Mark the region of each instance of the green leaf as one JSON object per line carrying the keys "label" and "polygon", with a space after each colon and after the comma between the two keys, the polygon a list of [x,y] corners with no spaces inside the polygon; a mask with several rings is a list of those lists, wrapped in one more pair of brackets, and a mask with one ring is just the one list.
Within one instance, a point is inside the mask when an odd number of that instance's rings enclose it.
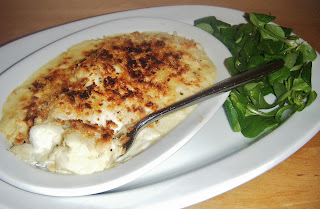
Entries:
{"label": "green leaf", "polygon": [[243,87],[244,90],[246,94],[253,90],[254,89],[259,86],[259,83],[253,82],[251,83],[245,84]]}
{"label": "green leaf", "polygon": [[259,54],[259,50],[256,46],[256,43],[252,41],[249,38],[248,40],[244,45],[240,51],[240,56],[250,58],[252,56]]}
{"label": "green leaf", "polygon": [[210,24],[216,21],[217,21],[216,17],[212,16],[208,16],[208,17],[201,18],[194,21],[194,25],[200,24],[201,23],[205,23]]}
{"label": "green leaf", "polygon": [[245,94],[250,98],[250,100],[257,109],[267,109],[272,107],[273,106],[268,103],[267,103],[264,97],[264,94],[262,93],[263,83],[251,83],[244,85]]}
{"label": "green leaf", "polygon": [[250,24],[242,24],[236,33],[234,37],[235,43],[237,43],[237,44],[241,42],[241,40],[242,42],[245,36],[248,37],[249,37],[251,33],[252,35],[253,30],[253,26]]}
{"label": "green leaf", "polygon": [[257,115],[265,117],[274,117],[277,111],[275,110],[276,111],[265,112],[261,111],[255,106],[249,103],[247,106],[247,109],[246,116]]}
{"label": "green leaf", "polygon": [[296,105],[295,108],[297,111],[301,111],[305,108],[305,104],[306,104],[304,100],[305,99],[307,94],[305,92],[301,91],[294,91],[291,96],[292,102]]}
{"label": "green leaf", "polygon": [[220,31],[221,35],[225,37],[225,39],[233,40],[234,36],[235,36],[236,30],[234,27],[230,27],[230,26],[228,27],[224,27],[220,29]]}
{"label": "green leaf", "polygon": [[317,93],[315,91],[311,91],[313,92],[309,92],[311,93],[309,94],[307,102],[306,107],[310,105],[315,101],[317,97]]}
{"label": "green leaf", "polygon": [[262,78],[262,82],[264,83],[264,86],[261,90],[262,94],[265,96],[270,94],[274,94],[273,88],[272,85],[271,85],[267,83],[267,79],[266,78]]}
{"label": "green leaf", "polygon": [[302,91],[307,92],[311,91],[311,89],[310,85],[301,78],[296,78],[295,80],[294,78],[292,89],[294,91]]}
{"label": "green leaf", "polygon": [[265,27],[265,29],[276,36],[283,38],[285,38],[285,33],[281,27],[273,24],[266,24]]}
{"label": "green leaf", "polygon": [[229,97],[231,101],[233,106],[236,110],[237,111],[238,119],[240,123],[240,125],[245,116],[246,112],[247,105],[248,103],[248,99],[244,96],[243,96],[238,92],[233,90],[233,91],[230,92],[230,96]]}
{"label": "green leaf", "polygon": [[[261,21],[257,16],[259,16],[258,14],[254,13],[250,13],[249,16],[249,18],[253,25],[254,25],[258,27],[264,27],[265,24],[269,22],[265,21]],[[266,18],[259,17],[264,20]]]}
{"label": "green leaf", "polygon": [[261,41],[259,45],[259,48],[263,50],[266,54],[278,54],[283,49],[284,43],[280,41],[276,40],[269,39],[265,39]]}
{"label": "green leaf", "polygon": [[290,71],[296,71],[301,69],[304,63],[303,60],[303,54],[299,52],[294,52],[299,54],[298,55],[298,56],[296,60],[295,66],[291,67]]}
{"label": "green leaf", "polygon": [[284,59],[285,63],[285,66],[290,69],[294,66],[297,60],[298,56],[299,53],[298,53],[292,52],[294,53],[290,53],[286,55]]}
{"label": "green leaf", "polygon": [[241,127],[238,118],[238,114],[235,108],[232,103],[230,98],[228,97],[224,104],[224,107],[228,118],[232,129],[234,132],[238,132],[241,131]]}
{"label": "green leaf", "polygon": [[295,35],[291,35],[293,36],[288,36],[287,39],[290,40],[297,40],[301,38],[302,37]]}
{"label": "green leaf", "polygon": [[283,67],[279,70],[270,74],[267,76],[269,84],[272,85],[277,82],[282,82],[287,79],[291,75],[290,70],[290,69],[284,66],[285,67]]}
{"label": "green leaf", "polygon": [[212,35],[213,35],[214,31],[210,24],[206,23],[200,23],[196,25],[195,26],[207,32]]}
{"label": "green leaf", "polygon": [[290,71],[292,72],[300,70],[303,65],[304,64],[299,64],[301,65],[296,65],[291,68]]}
{"label": "green leaf", "polygon": [[285,81],[284,82],[285,85],[288,91],[291,90],[292,86],[293,86],[293,82],[294,78],[292,76],[290,77]]}
{"label": "green leaf", "polygon": [[[279,123],[281,123],[286,119],[290,117],[291,115],[295,113],[294,107],[296,106],[292,104],[293,105],[288,105],[278,109],[278,110],[275,116],[275,120]],[[288,112],[288,110],[293,110],[289,112],[290,114],[287,113],[285,116],[285,112]]]}
{"label": "green leaf", "polygon": [[285,27],[281,26],[282,30],[284,31],[285,35],[286,38],[290,38],[293,30],[290,28]]}
{"label": "green leaf", "polygon": [[258,116],[254,115],[256,116],[250,116],[245,118],[244,122],[242,125],[241,130],[242,128],[241,132],[245,137],[249,138],[253,138],[258,136],[264,132],[266,131],[275,129],[279,124],[275,121],[275,119],[271,117],[266,117]]}
{"label": "green leaf", "polygon": [[231,25],[222,21],[218,20],[214,21],[211,23],[217,26],[216,27],[220,30],[219,31],[222,29],[226,28],[230,28],[231,26]]}
{"label": "green leaf", "polygon": [[280,104],[279,105],[285,102],[287,101],[285,100],[289,100],[287,99],[291,97],[290,96],[292,93],[291,89],[290,91],[288,91],[283,94],[279,97],[277,97],[277,99],[276,104]]}
{"label": "green leaf", "polygon": [[248,69],[251,69],[261,65],[265,63],[265,58],[263,56],[257,55],[253,55],[255,56],[251,56],[251,58],[250,58],[248,63],[247,66]]}
{"label": "green leaf", "polygon": [[231,76],[235,76],[236,75],[240,73],[235,69],[234,61],[234,58],[232,57],[230,57],[225,60],[225,64]]}
{"label": "green leaf", "polygon": [[284,59],[285,57],[285,55],[275,54],[274,55],[270,54],[266,54],[264,55],[266,59],[267,60],[271,61],[269,60],[275,60]]}
{"label": "green leaf", "polygon": [[[232,52],[231,50],[233,50],[236,46],[232,38],[236,32],[236,27],[231,27],[231,25],[222,21],[218,20],[213,16],[208,16],[210,17],[206,17],[198,19],[194,21],[194,25],[206,31],[214,36],[219,40]],[[211,30],[209,26],[207,25],[210,25],[212,29]],[[232,55],[234,55],[233,52]]]}
{"label": "green leaf", "polygon": [[303,55],[303,62],[311,62],[315,60],[317,56],[315,49],[309,45],[303,44],[298,48],[298,51],[302,53]]}
{"label": "green leaf", "polygon": [[245,24],[241,26],[237,32],[233,40],[236,45],[235,46],[232,50],[231,48],[231,52],[234,57],[238,57],[240,56],[239,54],[240,52],[245,46],[247,42],[255,42],[255,38],[256,39],[260,38],[256,34],[252,29],[252,25],[251,27],[247,27],[251,25]]}
{"label": "green leaf", "polygon": [[248,70],[247,65],[247,59],[243,57],[238,57],[235,61],[235,69],[236,69],[241,72]]}
{"label": "green leaf", "polygon": [[274,92],[276,96],[276,97],[280,97],[281,96],[287,92],[287,90],[284,84],[282,83],[284,82],[275,82],[273,85]]}
{"label": "green leaf", "polygon": [[312,72],[311,74],[312,66],[312,62],[309,62],[308,64],[304,66],[301,70],[301,77],[311,88],[311,78],[312,74],[311,76]]}
{"label": "green leaf", "polygon": [[261,36],[262,40],[268,40],[279,41],[279,39],[274,35],[265,29],[263,28],[259,28],[259,29]]}
{"label": "green leaf", "polygon": [[256,13],[251,13],[255,15],[258,20],[264,23],[268,23],[274,20],[275,20],[276,17],[274,16],[264,14]]}

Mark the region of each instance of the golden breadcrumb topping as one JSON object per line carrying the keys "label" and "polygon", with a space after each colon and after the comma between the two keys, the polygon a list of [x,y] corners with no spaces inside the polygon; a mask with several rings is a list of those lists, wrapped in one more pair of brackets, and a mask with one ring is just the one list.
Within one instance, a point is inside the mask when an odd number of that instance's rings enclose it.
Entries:
{"label": "golden breadcrumb topping", "polygon": [[150,32],[136,32],[129,34],[123,34],[85,42],[72,47],[40,70],[25,83],[14,91],[9,97],[3,110],[3,116],[0,124],[1,130],[13,145],[20,145],[29,142],[29,131],[32,126],[44,123],[52,123],[60,125],[67,132],[78,132],[95,141],[98,146],[102,146],[110,140],[116,131],[126,124],[136,122],[152,112],[197,92],[212,85],[215,75],[215,68],[200,45],[193,41],[173,34]]}

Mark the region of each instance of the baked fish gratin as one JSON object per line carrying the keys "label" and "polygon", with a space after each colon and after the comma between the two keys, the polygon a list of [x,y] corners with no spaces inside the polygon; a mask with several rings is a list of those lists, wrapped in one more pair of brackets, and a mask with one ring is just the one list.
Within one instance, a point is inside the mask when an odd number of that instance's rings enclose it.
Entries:
{"label": "baked fish gratin", "polygon": [[[118,158],[125,153],[122,142],[112,138],[123,126],[137,122],[147,115],[212,85],[216,76],[216,71],[215,67],[200,44],[175,34],[171,34],[159,32],[135,32],[128,34],[121,34],[83,42],[75,45],[42,67],[9,95],[3,107],[0,129],[12,146],[10,150],[23,160],[31,164],[54,172],[65,173],[88,174],[104,170],[115,165]],[[151,124],[141,131],[130,151],[128,159],[146,148],[162,137],[184,119],[191,112],[194,106],[167,116]]]}

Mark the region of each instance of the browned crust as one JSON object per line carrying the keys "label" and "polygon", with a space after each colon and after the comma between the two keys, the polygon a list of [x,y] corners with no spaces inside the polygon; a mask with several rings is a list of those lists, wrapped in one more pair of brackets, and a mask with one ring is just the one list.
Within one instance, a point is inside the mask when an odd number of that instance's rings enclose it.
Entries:
{"label": "browned crust", "polygon": [[[120,121],[126,117],[121,115],[131,114],[132,118],[130,122],[134,122],[176,100],[177,96],[171,84],[175,86],[190,86],[199,88],[203,78],[195,73],[191,80],[186,79],[184,75],[190,76],[190,66],[183,60],[192,57],[188,51],[196,49],[197,45],[194,41],[180,38],[176,40],[169,36],[160,36],[137,32],[130,34],[103,38],[93,49],[82,52],[83,58],[72,63],[72,55],[64,57],[56,67],[48,69],[47,73],[38,77],[27,86],[29,93],[21,97],[17,108],[22,122],[25,123],[26,128],[13,135],[13,143],[16,145],[28,142],[28,132],[33,125],[45,122],[52,122],[62,124],[64,128],[80,132],[88,136],[97,139],[97,143],[105,143],[112,139],[117,124],[108,119],[102,127],[87,120],[75,119],[62,120],[54,117],[54,113],[58,110],[66,115],[74,115],[84,117],[100,113],[105,109],[117,111]],[[182,50],[177,50],[177,44]],[[183,96],[183,91],[178,94]],[[96,80],[90,78],[95,76]]]}

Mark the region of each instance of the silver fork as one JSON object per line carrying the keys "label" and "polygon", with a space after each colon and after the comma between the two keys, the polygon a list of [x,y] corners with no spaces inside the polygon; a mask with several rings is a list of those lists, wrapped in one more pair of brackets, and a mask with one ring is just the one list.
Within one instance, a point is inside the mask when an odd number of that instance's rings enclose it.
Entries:
{"label": "silver fork", "polygon": [[123,147],[128,151],[132,145],[137,135],[142,128],[154,121],[166,115],[184,108],[188,107],[206,100],[211,98],[223,92],[229,91],[242,85],[253,81],[263,77],[283,67],[285,62],[282,60],[278,60],[269,63],[265,65],[258,67],[237,75],[226,79],[213,85],[213,86],[206,89],[198,93],[184,99],[159,110],[152,113],[136,123],[127,125],[120,130],[118,134],[114,137],[124,142]]}

